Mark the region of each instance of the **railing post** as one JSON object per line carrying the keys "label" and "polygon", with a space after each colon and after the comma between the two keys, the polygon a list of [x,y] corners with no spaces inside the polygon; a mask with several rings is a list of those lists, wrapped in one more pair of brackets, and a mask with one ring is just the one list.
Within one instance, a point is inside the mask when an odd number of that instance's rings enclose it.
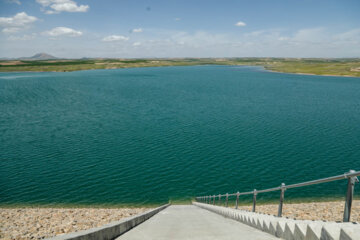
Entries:
{"label": "railing post", "polygon": [[[358,179],[355,175],[354,177],[349,177],[348,180],[346,197],[345,204],[343,219],[343,222],[349,222],[350,220],[351,209],[355,183],[360,181]],[[350,170],[349,173],[353,173],[355,172],[354,170]]]}
{"label": "railing post", "polygon": [[226,207],[228,207],[228,195],[230,194],[226,193]]}
{"label": "railing post", "polygon": [[[349,222],[351,218],[351,213],[352,203],[355,185],[359,181],[357,176],[360,176],[360,171],[350,170],[349,172],[339,175],[310,181],[294,184],[288,185],[286,186],[283,182],[280,187],[266,189],[259,191],[260,193],[265,192],[269,192],[276,191],[280,190],[280,200],[278,208],[278,212],[277,216],[281,218],[283,209],[285,191],[289,188],[294,188],[329,182],[346,179],[348,180],[347,187],[346,198],[343,216],[343,222]],[[236,196],[236,202],[235,209],[239,209],[239,195],[249,195],[253,194],[253,201],[252,212],[256,212],[256,200],[258,191],[255,188],[253,191],[240,193],[239,190],[236,194],[232,193],[231,194],[227,193],[223,195],[219,194],[220,195],[199,196],[195,197],[195,202],[202,202],[207,204],[218,205],[222,206],[221,197],[223,196],[227,197],[223,206],[228,207],[229,196]],[[218,202],[216,202],[217,196],[218,198]]]}
{"label": "railing post", "polygon": [[238,191],[236,195],[237,196],[236,199],[236,204],[235,209],[238,209],[239,199],[240,194]]}
{"label": "railing post", "polygon": [[252,212],[255,212],[256,204],[256,198],[257,192],[256,194],[256,189],[254,189],[253,194],[253,201]]}
{"label": "railing post", "polygon": [[280,200],[278,210],[278,217],[281,217],[282,216],[282,212],[284,197],[284,193],[286,189],[285,187],[285,183],[282,183],[281,186]]}

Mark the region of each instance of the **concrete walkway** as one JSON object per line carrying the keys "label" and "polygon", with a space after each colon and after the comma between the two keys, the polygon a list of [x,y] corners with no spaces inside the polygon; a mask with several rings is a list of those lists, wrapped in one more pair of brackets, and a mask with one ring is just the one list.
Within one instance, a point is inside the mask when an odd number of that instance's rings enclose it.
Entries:
{"label": "concrete walkway", "polygon": [[175,240],[179,239],[184,240],[231,240],[243,239],[246,240],[262,240],[279,239],[269,234],[236,221],[223,217],[219,215],[192,205],[173,205],[160,212],[145,222],[115,239],[118,240],[170,240],[168,239]]}

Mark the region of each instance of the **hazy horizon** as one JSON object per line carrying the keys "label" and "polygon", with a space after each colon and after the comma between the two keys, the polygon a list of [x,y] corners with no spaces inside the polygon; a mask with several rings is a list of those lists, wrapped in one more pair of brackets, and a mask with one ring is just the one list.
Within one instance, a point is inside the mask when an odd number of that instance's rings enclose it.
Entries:
{"label": "hazy horizon", "polygon": [[102,56],[96,57],[85,57],[87,56],[73,58],[67,57],[57,57],[57,56],[50,53],[40,52],[42,53],[35,53],[30,56],[14,57],[0,57],[0,58],[5,59],[21,59],[30,58],[38,54],[47,54],[52,56],[58,59],[67,59],[72,60],[72,59],[76,60],[87,59],[238,59],[249,59],[253,58],[258,59],[272,58],[277,59],[359,59],[360,57],[270,57],[260,57],[262,56],[256,57],[247,56],[241,57],[190,57],[192,56],[184,57],[100,57]]}
{"label": "hazy horizon", "polygon": [[329,1],[252,1],[229,1],[223,2],[199,0],[195,2],[183,1],[116,1],[112,0],[100,1],[72,0],[0,0],[0,58],[10,58],[29,57],[37,53],[47,53],[61,58],[211,58],[252,57],[313,58],[356,58],[360,56],[360,2],[352,0],[346,1],[333,0]]}

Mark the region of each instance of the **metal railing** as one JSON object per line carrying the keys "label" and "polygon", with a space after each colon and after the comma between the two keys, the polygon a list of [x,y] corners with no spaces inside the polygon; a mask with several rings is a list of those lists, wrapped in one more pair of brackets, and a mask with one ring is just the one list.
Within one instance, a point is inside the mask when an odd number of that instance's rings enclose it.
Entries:
{"label": "metal railing", "polygon": [[221,205],[221,197],[226,197],[225,202],[225,206],[228,207],[229,196],[236,196],[236,201],[235,208],[238,209],[239,200],[239,196],[244,195],[253,195],[253,200],[252,211],[255,212],[256,204],[256,198],[257,194],[262,193],[276,191],[280,191],[280,198],[277,217],[282,217],[282,211],[284,199],[284,194],[287,189],[302,187],[312,185],[329,182],[346,179],[348,179],[347,189],[344,212],[343,217],[343,222],[349,222],[354,191],[355,182],[359,182],[357,176],[360,176],[360,171],[350,170],[349,172],[341,175],[326,178],[294,184],[286,185],[283,183],[278,187],[271,188],[262,190],[258,190],[254,189],[253,191],[239,193],[241,192],[234,193],[228,194],[230,193],[216,195],[212,195],[196,197],[196,201],[202,202],[215,205],[216,199],[218,197],[218,204]]}

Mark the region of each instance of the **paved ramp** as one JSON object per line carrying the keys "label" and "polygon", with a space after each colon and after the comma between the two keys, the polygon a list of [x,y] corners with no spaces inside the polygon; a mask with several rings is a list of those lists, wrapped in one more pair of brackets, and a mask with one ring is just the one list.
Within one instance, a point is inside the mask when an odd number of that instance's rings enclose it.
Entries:
{"label": "paved ramp", "polygon": [[172,205],[157,214],[145,222],[136,227],[117,238],[117,240],[175,240],[179,239],[184,240],[216,240],[235,240],[239,239],[250,240],[262,240],[279,239],[269,234],[261,231],[236,221],[226,218],[222,216],[200,208],[193,205]]}

